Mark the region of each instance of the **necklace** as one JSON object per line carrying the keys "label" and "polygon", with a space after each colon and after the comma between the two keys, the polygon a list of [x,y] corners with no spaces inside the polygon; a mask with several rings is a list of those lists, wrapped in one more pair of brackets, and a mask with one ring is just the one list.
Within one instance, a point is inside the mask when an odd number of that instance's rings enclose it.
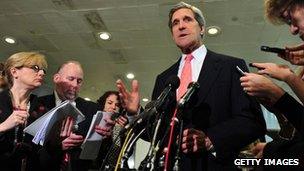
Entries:
{"label": "necklace", "polygon": [[[12,92],[11,91],[10,89],[9,91],[9,96],[11,97],[12,107],[13,105],[13,110],[15,110],[28,111],[29,101],[29,96],[24,100],[24,104],[21,104],[22,102],[17,103],[17,101],[14,97]],[[24,107],[25,106],[27,107]]]}
{"label": "necklace", "polygon": [[[28,97],[25,101],[26,105],[26,108],[21,108],[21,104],[17,105],[12,92],[9,89],[9,95],[10,95],[13,108],[13,111],[26,111],[28,114],[30,107],[30,102]],[[26,133],[22,131],[22,137],[19,138],[18,133],[19,135],[19,131],[20,127],[21,129],[26,127],[27,125],[27,120],[25,120],[23,125],[20,125],[15,127],[14,138],[14,144],[16,145],[21,142],[24,142],[25,134]]]}
{"label": "necklace", "polygon": [[[19,125],[15,127],[14,134],[14,144],[15,148],[18,148],[18,146],[22,148],[22,143],[24,143],[25,139],[25,132],[23,130],[27,126],[27,120],[26,118],[23,125]],[[13,95],[11,91],[9,89],[9,95],[10,95],[13,108],[13,111],[26,111],[27,115],[29,113],[30,105],[29,96],[24,100],[26,108],[22,108],[22,107],[21,103],[17,105],[16,104],[17,101],[15,100]],[[27,163],[27,156],[26,156],[21,159],[21,169],[22,171],[25,170]],[[22,136],[20,140],[18,135],[21,134],[20,131],[22,131]]]}

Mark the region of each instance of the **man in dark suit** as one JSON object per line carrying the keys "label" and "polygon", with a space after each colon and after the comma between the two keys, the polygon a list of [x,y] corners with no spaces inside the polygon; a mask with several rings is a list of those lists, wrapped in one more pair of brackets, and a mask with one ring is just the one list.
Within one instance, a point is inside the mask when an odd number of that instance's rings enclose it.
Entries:
{"label": "man in dark suit", "polygon": [[[205,22],[201,11],[195,7],[182,2],[172,8],[169,15],[169,27],[171,31],[173,39],[183,54],[180,60],[168,69],[157,76],[152,96],[152,100],[157,98],[165,87],[166,81],[173,75],[178,75],[181,80],[181,85],[176,92],[178,101],[183,83],[184,77],[190,77],[190,81],[196,81],[201,85],[199,90],[188,104],[189,108],[184,110],[183,114],[184,118],[185,126],[182,139],[182,161],[181,170],[223,170],[237,169],[233,165],[233,161],[237,156],[241,148],[263,136],[265,132],[265,123],[258,103],[245,94],[241,88],[239,79],[240,75],[235,66],[238,66],[247,72],[247,68],[243,60],[215,53],[206,49],[202,40],[205,30]],[[117,86],[120,91],[125,103],[130,104],[137,101],[136,93],[134,90],[138,89],[137,84],[133,84],[133,90],[130,94],[125,89],[122,81],[117,81]],[[186,65],[191,65],[191,74],[185,76],[184,71]],[[187,60],[188,56],[192,56],[189,63],[187,64]],[[173,166],[172,165],[167,169],[171,170]],[[134,106],[130,109],[137,109]]]}
{"label": "man in dark suit", "polygon": [[[74,132],[68,131],[73,123],[70,119],[65,120],[65,124],[63,124],[63,128],[60,133],[61,134],[56,136],[61,138],[59,141],[54,139],[54,142],[49,142],[41,153],[41,162],[45,170],[88,170],[90,165],[90,161],[82,160],[79,159],[79,155],[81,151],[80,147],[86,135],[90,125],[93,116],[97,110],[97,104],[87,101],[80,97],[77,97],[83,82],[83,71],[81,66],[79,62],[75,61],[68,61],[60,66],[56,74],[54,74],[53,79],[55,85],[55,89],[53,94],[41,97],[39,99],[40,108],[44,108],[46,112],[47,111],[53,108],[61,103],[62,101],[69,100],[76,104],[76,107],[85,115],[86,119],[82,122],[78,124],[78,130]],[[104,129],[104,135],[109,136],[110,134],[110,130]]]}

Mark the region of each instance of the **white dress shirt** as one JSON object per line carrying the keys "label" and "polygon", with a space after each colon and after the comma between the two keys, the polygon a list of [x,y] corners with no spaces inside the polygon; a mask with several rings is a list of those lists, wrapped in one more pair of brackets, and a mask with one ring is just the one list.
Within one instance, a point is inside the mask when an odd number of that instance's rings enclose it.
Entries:
{"label": "white dress shirt", "polygon": [[[206,56],[207,50],[205,46],[206,45],[201,45],[200,47],[191,53],[193,57],[193,59],[191,61],[192,77],[192,81],[197,81],[202,67],[204,61]],[[182,57],[180,61],[178,72],[178,77],[180,78],[183,67],[185,62],[185,57],[188,55],[186,54],[182,54]]]}

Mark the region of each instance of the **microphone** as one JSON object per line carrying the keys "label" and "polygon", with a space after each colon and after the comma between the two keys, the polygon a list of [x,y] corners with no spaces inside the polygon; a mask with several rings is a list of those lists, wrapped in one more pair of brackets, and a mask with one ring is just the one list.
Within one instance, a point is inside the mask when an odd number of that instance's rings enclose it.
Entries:
{"label": "microphone", "polygon": [[152,101],[147,104],[144,111],[136,118],[135,117],[134,121],[126,125],[122,130],[123,132],[128,129],[135,126],[136,125],[142,123],[147,118],[151,116],[155,113],[161,109],[161,108],[165,103],[168,97],[171,92],[176,90],[179,87],[180,81],[178,77],[179,76],[173,75],[166,81],[166,87],[155,101]]}
{"label": "microphone", "polygon": [[262,46],[260,47],[261,51],[270,52],[280,54],[285,54],[285,49],[274,47]]}
{"label": "microphone", "polygon": [[187,103],[190,99],[194,92],[198,89],[199,89],[200,86],[199,83],[195,82],[190,82],[192,83],[189,83],[187,90],[185,93],[178,102],[178,107],[184,107],[185,103]]}
{"label": "microphone", "polygon": [[178,76],[174,75],[172,75],[172,76],[168,78],[165,84],[166,86],[165,88],[159,96],[155,101],[152,101],[146,105],[145,110],[139,120],[137,120],[138,125],[140,123],[148,117],[149,117],[155,113],[161,111],[162,106],[164,105],[168,98],[170,93],[174,91],[179,87],[180,83]]}
{"label": "microphone", "polygon": [[132,127],[134,127],[134,125],[139,124],[149,116],[150,116],[155,112],[157,111],[151,109],[155,108],[154,107],[155,101],[152,101],[150,102],[146,105],[145,110],[138,115],[133,121],[134,122],[131,122],[124,126],[124,127],[121,131],[123,132],[127,130]]}
{"label": "microphone", "polygon": [[156,100],[155,103],[155,108],[158,110],[156,111],[160,110],[160,109],[167,99],[169,94],[174,91],[179,87],[180,83],[180,79],[176,75],[172,75],[166,82],[166,86],[165,88]]}

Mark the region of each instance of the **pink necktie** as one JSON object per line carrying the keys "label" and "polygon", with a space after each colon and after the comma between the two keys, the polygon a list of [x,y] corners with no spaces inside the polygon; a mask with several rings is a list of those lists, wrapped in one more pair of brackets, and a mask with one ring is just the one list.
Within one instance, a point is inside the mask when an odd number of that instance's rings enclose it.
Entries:
{"label": "pink necktie", "polygon": [[192,54],[188,54],[185,58],[185,62],[183,67],[180,79],[180,86],[178,90],[177,99],[178,100],[183,96],[187,89],[188,84],[191,82],[192,82],[192,76],[191,61],[193,58]]}

